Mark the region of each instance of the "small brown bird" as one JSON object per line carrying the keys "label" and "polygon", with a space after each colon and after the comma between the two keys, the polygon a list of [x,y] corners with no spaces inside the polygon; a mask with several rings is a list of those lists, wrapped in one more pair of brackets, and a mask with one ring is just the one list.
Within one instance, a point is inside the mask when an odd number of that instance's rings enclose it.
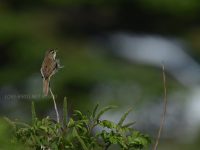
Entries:
{"label": "small brown bird", "polygon": [[55,74],[61,66],[60,67],[59,61],[60,60],[56,59],[56,52],[58,51],[54,50],[48,50],[45,55],[42,65],[42,66],[40,70],[43,78],[43,92],[45,96],[47,96],[49,91],[50,81],[51,76]]}

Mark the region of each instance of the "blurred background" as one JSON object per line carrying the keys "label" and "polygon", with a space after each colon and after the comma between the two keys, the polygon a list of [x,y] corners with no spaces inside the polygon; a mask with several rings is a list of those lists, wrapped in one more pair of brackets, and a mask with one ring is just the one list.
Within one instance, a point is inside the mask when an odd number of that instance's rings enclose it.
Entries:
{"label": "blurred background", "polygon": [[[65,95],[68,99],[70,113],[75,109],[79,109],[84,112],[91,110],[98,102],[101,107],[108,105],[116,105],[120,107],[103,116],[116,122],[120,117],[128,108],[133,107],[134,111],[129,116],[127,121],[136,121],[135,128],[150,135],[154,140],[158,130],[163,107],[163,91],[162,64],[165,65],[167,80],[167,93],[168,103],[166,120],[161,140],[159,144],[159,150],[196,150],[200,145],[200,31],[200,2],[196,0],[109,0],[111,1],[97,0],[90,1],[88,0],[37,0],[33,1],[29,0],[0,0],[0,113],[1,117],[5,116],[10,118],[30,122],[31,118],[31,101],[35,101],[37,111],[42,118],[48,115],[55,118],[55,114],[52,99],[49,97],[45,98],[42,94],[42,79],[40,73],[40,68],[46,50],[57,48],[58,52],[57,56],[64,67],[53,77],[51,83],[52,89],[55,94],[60,113],[62,110],[62,103]],[[0,143],[5,142],[5,126],[1,122],[0,130]]]}

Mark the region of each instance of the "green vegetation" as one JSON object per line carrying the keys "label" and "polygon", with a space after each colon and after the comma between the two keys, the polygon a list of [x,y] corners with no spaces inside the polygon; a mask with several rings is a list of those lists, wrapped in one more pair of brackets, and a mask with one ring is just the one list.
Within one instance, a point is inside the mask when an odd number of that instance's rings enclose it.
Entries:
{"label": "green vegetation", "polygon": [[65,97],[63,105],[63,119],[62,123],[58,123],[54,120],[48,117],[39,119],[35,111],[34,103],[32,103],[32,124],[28,124],[21,122],[15,122],[5,118],[12,126],[14,130],[15,134],[14,139],[14,143],[19,143],[23,144],[32,149],[45,149],[62,150],[66,149],[75,150],[81,149],[86,150],[105,150],[109,149],[113,145],[118,145],[121,149],[128,150],[128,149],[139,150],[149,146],[148,145],[152,142],[149,137],[130,127],[134,124],[134,122],[123,124],[127,116],[131,111],[130,109],[121,117],[118,123],[115,123],[111,121],[102,119],[102,115],[106,112],[116,107],[114,106],[108,106],[103,108],[99,110],[97,104],[91,113],[84,114],[78,110],[75,110],[71,116],[67,119],[69,115],[67,112],[67,101]]}

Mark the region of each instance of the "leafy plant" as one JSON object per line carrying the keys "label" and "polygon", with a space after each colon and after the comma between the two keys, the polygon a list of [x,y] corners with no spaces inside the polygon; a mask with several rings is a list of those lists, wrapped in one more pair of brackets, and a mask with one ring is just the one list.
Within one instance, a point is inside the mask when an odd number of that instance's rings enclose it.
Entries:
{"label": "leafy plant", "polygon": [[130,109],[121,117],[118,123],[113,122],[108,120],[101,119],[103,114],[108,111],[117,107],[113,106],[108,106],[103,108],[98,111],[99,104],[98,106],[97,104],[91,113],[86,115],[79,111],[80,110],[75,110],[73,114],[70,118],[67,112],[67,101],[65,97],[63,105],[63,120],[61,124],[52,119],[48,117],[41,119],[38,118],[35,109],[34,103],[32,103],[32,124],[30,125],[23,123],[17,123],[7,119],[12,125],[15,130],[15,135],[14,142],[20,142],[31,148],[39,150],[63,150],[67,149],[72,150],[76,150],[80,149],[85,150],[106,150],[112,145],[118,145],[121,149],[126,150],[131,149],[135,150],[139,150],[144,148],[148,146],[151,142],[149,137],[130,127],[134,124],[134,122],[126,124],[123,122],[131,111]]}

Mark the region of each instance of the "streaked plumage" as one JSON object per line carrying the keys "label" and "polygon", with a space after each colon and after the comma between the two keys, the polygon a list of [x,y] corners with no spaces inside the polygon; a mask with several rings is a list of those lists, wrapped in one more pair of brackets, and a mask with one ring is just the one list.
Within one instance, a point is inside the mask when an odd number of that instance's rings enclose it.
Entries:
{"label": "streaked plumage", "polygon": [[45,55],[42,65],[41,70],[40,69],[43,79],[43,92],[46,97],[48,94],[49,88],[49,84],[51,76],[55,74],[59,68],[59,64],[57,59],[56,61],[56,51],[54,50],[48,50]]}

